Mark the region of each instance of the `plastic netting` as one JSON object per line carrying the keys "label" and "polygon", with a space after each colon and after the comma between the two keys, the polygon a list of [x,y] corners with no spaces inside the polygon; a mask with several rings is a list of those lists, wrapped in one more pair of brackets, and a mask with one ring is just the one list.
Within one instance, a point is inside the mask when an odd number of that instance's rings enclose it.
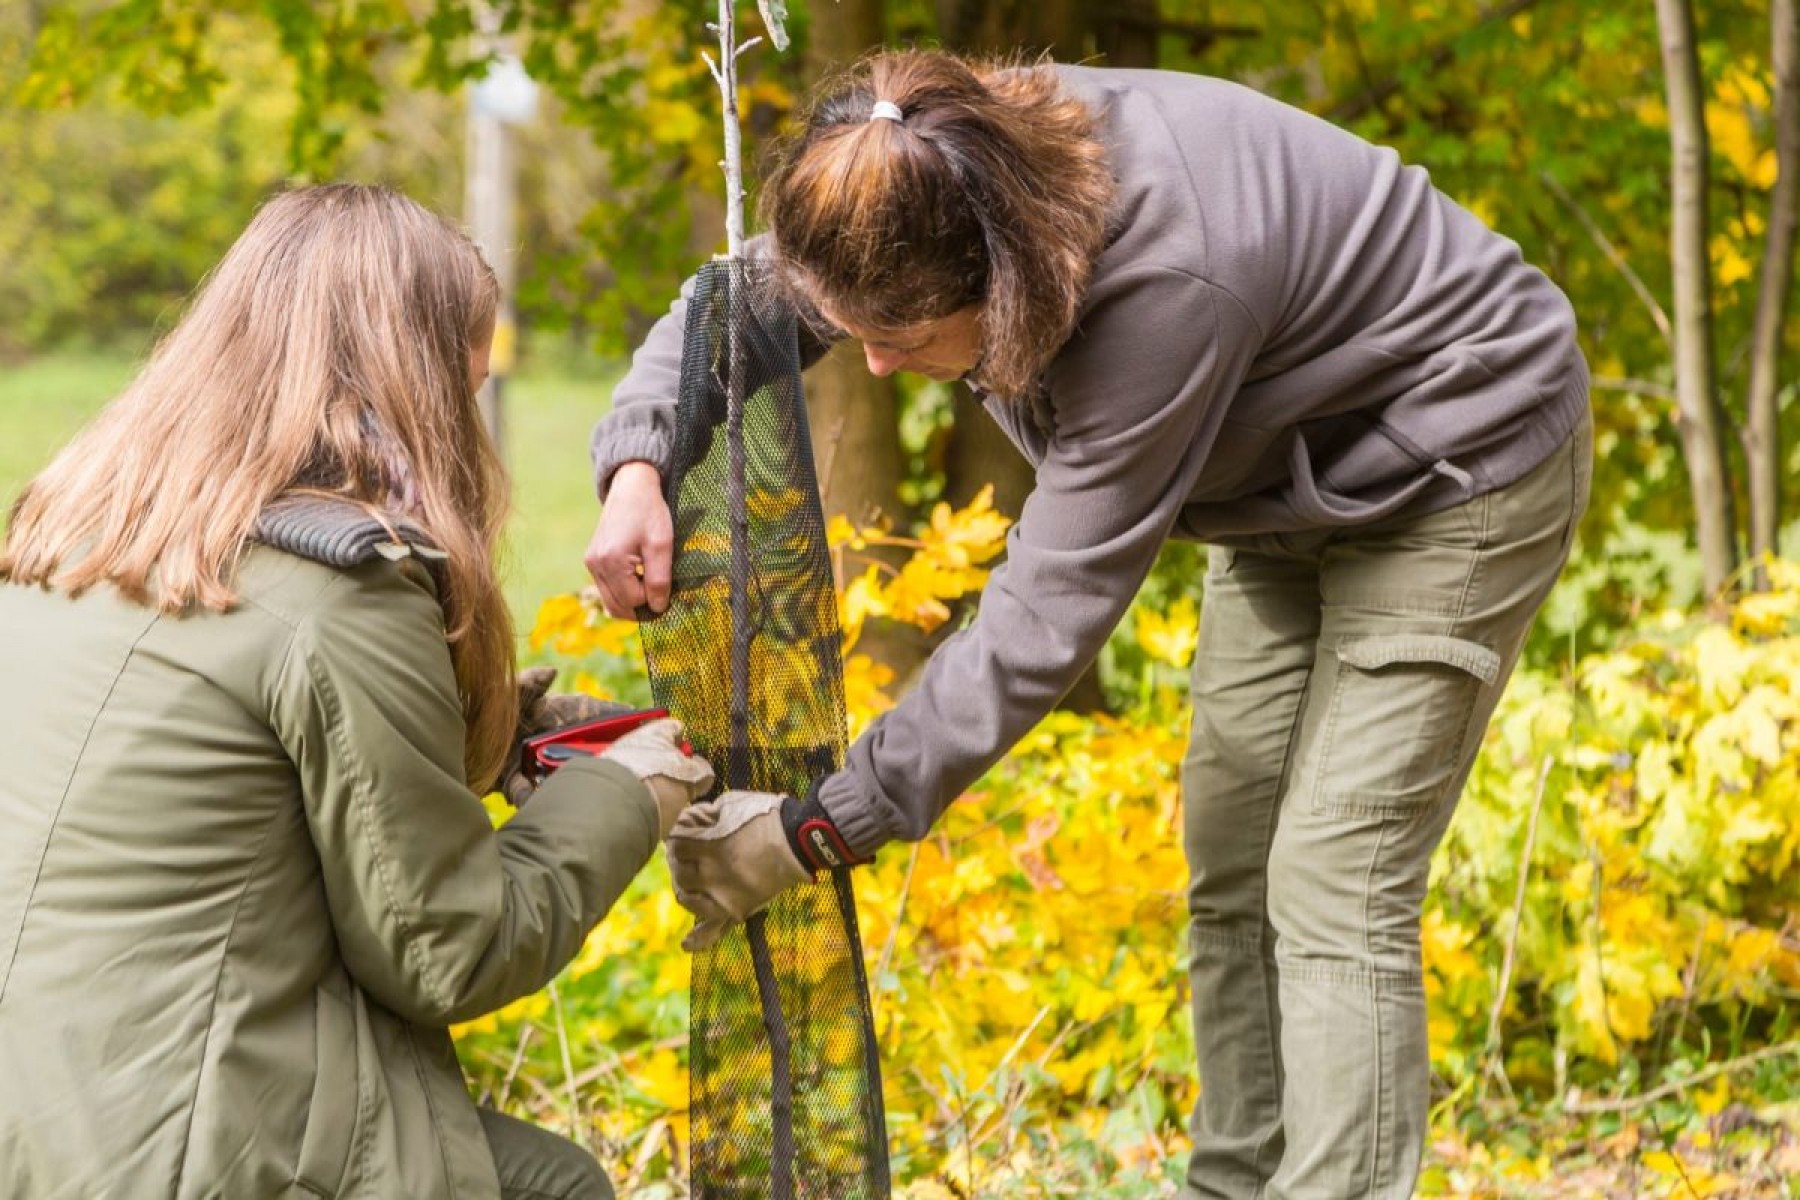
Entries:
{"label": "plastic netting", "polygon": [[[801,387],[794,316],[774,299],[758,264],[719,260],[700,271],[687,312],[674,463],[664,484],[675,523],[674,584],[670,607],[641,630],[655,700],[684,721],[689,739],[717,770],[721,787],[805,795],[813,782],[841,765],[846,736],[837,608]],[[699,1200],[888,1197],[890,1186],[877,1054],[849,870],[838,870],[783,894],[771,907],[696,956],[690,989],[691,1187]]]}

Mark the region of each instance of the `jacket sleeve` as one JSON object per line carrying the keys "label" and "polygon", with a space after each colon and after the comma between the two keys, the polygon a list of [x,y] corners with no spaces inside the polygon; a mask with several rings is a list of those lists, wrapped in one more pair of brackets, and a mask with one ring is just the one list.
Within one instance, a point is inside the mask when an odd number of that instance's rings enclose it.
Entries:
{"label": "jacket sleeve", "polygon": [[[692,276],[683,285],[667,313],[657,320],[632,358],[629,369],[613,390],[611,411],[594,427],[590,447],[597,495],[604,501],[613,473],[627,461],[647,461],[667,476],[675,448],[675,428],[688,305],[696,284]],[[816,313],[798,313],[799,356],[804,370],[820,360],[836,338]],[[765,259],[774,253],[773,240],[765,232],[745,243],[746,258]]]}
{"label": "jacket sleeve", "polygon": [[1188,275],[1155,266],[1116,273],[1092,299],[1080,332],[1052,367],[1050,401],[1053,424],[1032,492],[1008,538],[1006,561],[990,575],[973,622],[937,648],[909,693],[851,746],[844,769],[822,782],[819,798],[854,851],[865,855],[890,839],[921,839],[944,809],[1053,707],[1093,661],[1137,592],[1194,486],[1227,404],[1238,389],[1261,339],[1249,314],[1231,295]]}
{"label": "jacket sleeve", "polygon": [[571,763],[553,775],[512,820],[497,832],[462,774],[465,730],[438,600],[418,563],[377,560],[342,572],[296,629],[275,686],[274,724],[299,774],[307,822],[322,868],[326,899],[344,960],[359,985],[393,1012],[418,1023],[436,1025],[469,1019],[539,989],[565,965],[652,854],[659,838],[656,811],[648,790],[629,770],[601,760]]}

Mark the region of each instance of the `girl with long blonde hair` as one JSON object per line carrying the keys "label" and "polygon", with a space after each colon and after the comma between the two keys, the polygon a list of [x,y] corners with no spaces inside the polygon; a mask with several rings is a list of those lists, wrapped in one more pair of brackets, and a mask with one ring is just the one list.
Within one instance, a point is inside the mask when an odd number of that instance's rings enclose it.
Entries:
{"label": "girl with long blonde hair", "polygon": [[471,397],[467,364],[488,345],[499,295],[493,274],[475,247],[435,215],[385,189],[334,185],[288,193],[267,206],[205,283],[189,313],[156,349],[142,373],[30,484],[16,507],[0,568],[13,582],[46,584],[75,596],[102,582],[163,611],[228,609],[236,598],[230,576],[263,511],[282,493],[306,487],[416,520],[445,552],[447,629],[470,728],[468,766],[475,783],[494,779],[514,728],[512,630],[493,566],[508,499],[503,471]]}
{"label": "girl with long blonde hair", "polygon": [[[262,209],[128,388],[23,491],[0,551],[0,893],[0,1193],[15,1195],[606,1197],[612,1192],[596,1161],[574,1144],[471,1103],[446,1028],[537,990],[566,963],[644,863],[680,807],[711,783],[710,768],[681,754],[674,721],[645,726],[602,757],[571,763],[532,791],[516,771],[516,735],[557,710],[539,680],[524,714],[515,688],[512,632],[493,564],[508,488],[476,403],[498,296],[493,274],[475,247],[446,221],[387,188],[335,184],[283,193]],[[495,832],[478,797],[500,779],[525,809]]]}

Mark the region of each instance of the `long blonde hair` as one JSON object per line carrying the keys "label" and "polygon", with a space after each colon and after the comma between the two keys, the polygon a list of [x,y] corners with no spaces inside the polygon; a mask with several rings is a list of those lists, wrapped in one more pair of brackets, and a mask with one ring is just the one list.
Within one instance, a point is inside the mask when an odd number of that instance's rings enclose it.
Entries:
{"label": "long blonde hair", "polygon": [[76,595],[107,582],[132,601],[170,612],[229,609],[236,601],[232,575],[260,515],[276,497],[295,490],[329,493],[420,525],[448,555],[441,601],[467,728],[465,765],[472,785],[491,783],[510,749],[517,713],[511,624],[496,577],[494,554],[508,504],[506,477],[471,390],[470,352],[489,337],[499,296],[493,273],[472,243],[449,223],[392,189],[334,183],[291,191],[269,200],[206,280],[180,323],[161,340],[138,377],[28,485],[15,507],[0,558],[0,577]]}

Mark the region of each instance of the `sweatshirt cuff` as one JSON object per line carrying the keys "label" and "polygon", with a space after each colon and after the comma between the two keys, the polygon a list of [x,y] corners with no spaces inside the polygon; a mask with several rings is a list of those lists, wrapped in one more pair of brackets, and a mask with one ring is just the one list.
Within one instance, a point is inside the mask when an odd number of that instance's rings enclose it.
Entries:
{"label": "sweatshirt cuff", "polygon": [[645,461],[656,467],[662,477],[667,478],[672,450],[671,440],[665,433],[655,430],[635,430],[608,437],[603,444],[597,441],[592,453],[597,496],[604,502],[614,474],[619,467],[631,461]]}
{"label": "sweatshirt cuff", "polygon": [[881,846],[899,837],[901,832],[892,814],[865,787],[853,771],[846,769],[826,777],[818,786],[817,798],[851,852],[861,859],[870,859]]}

